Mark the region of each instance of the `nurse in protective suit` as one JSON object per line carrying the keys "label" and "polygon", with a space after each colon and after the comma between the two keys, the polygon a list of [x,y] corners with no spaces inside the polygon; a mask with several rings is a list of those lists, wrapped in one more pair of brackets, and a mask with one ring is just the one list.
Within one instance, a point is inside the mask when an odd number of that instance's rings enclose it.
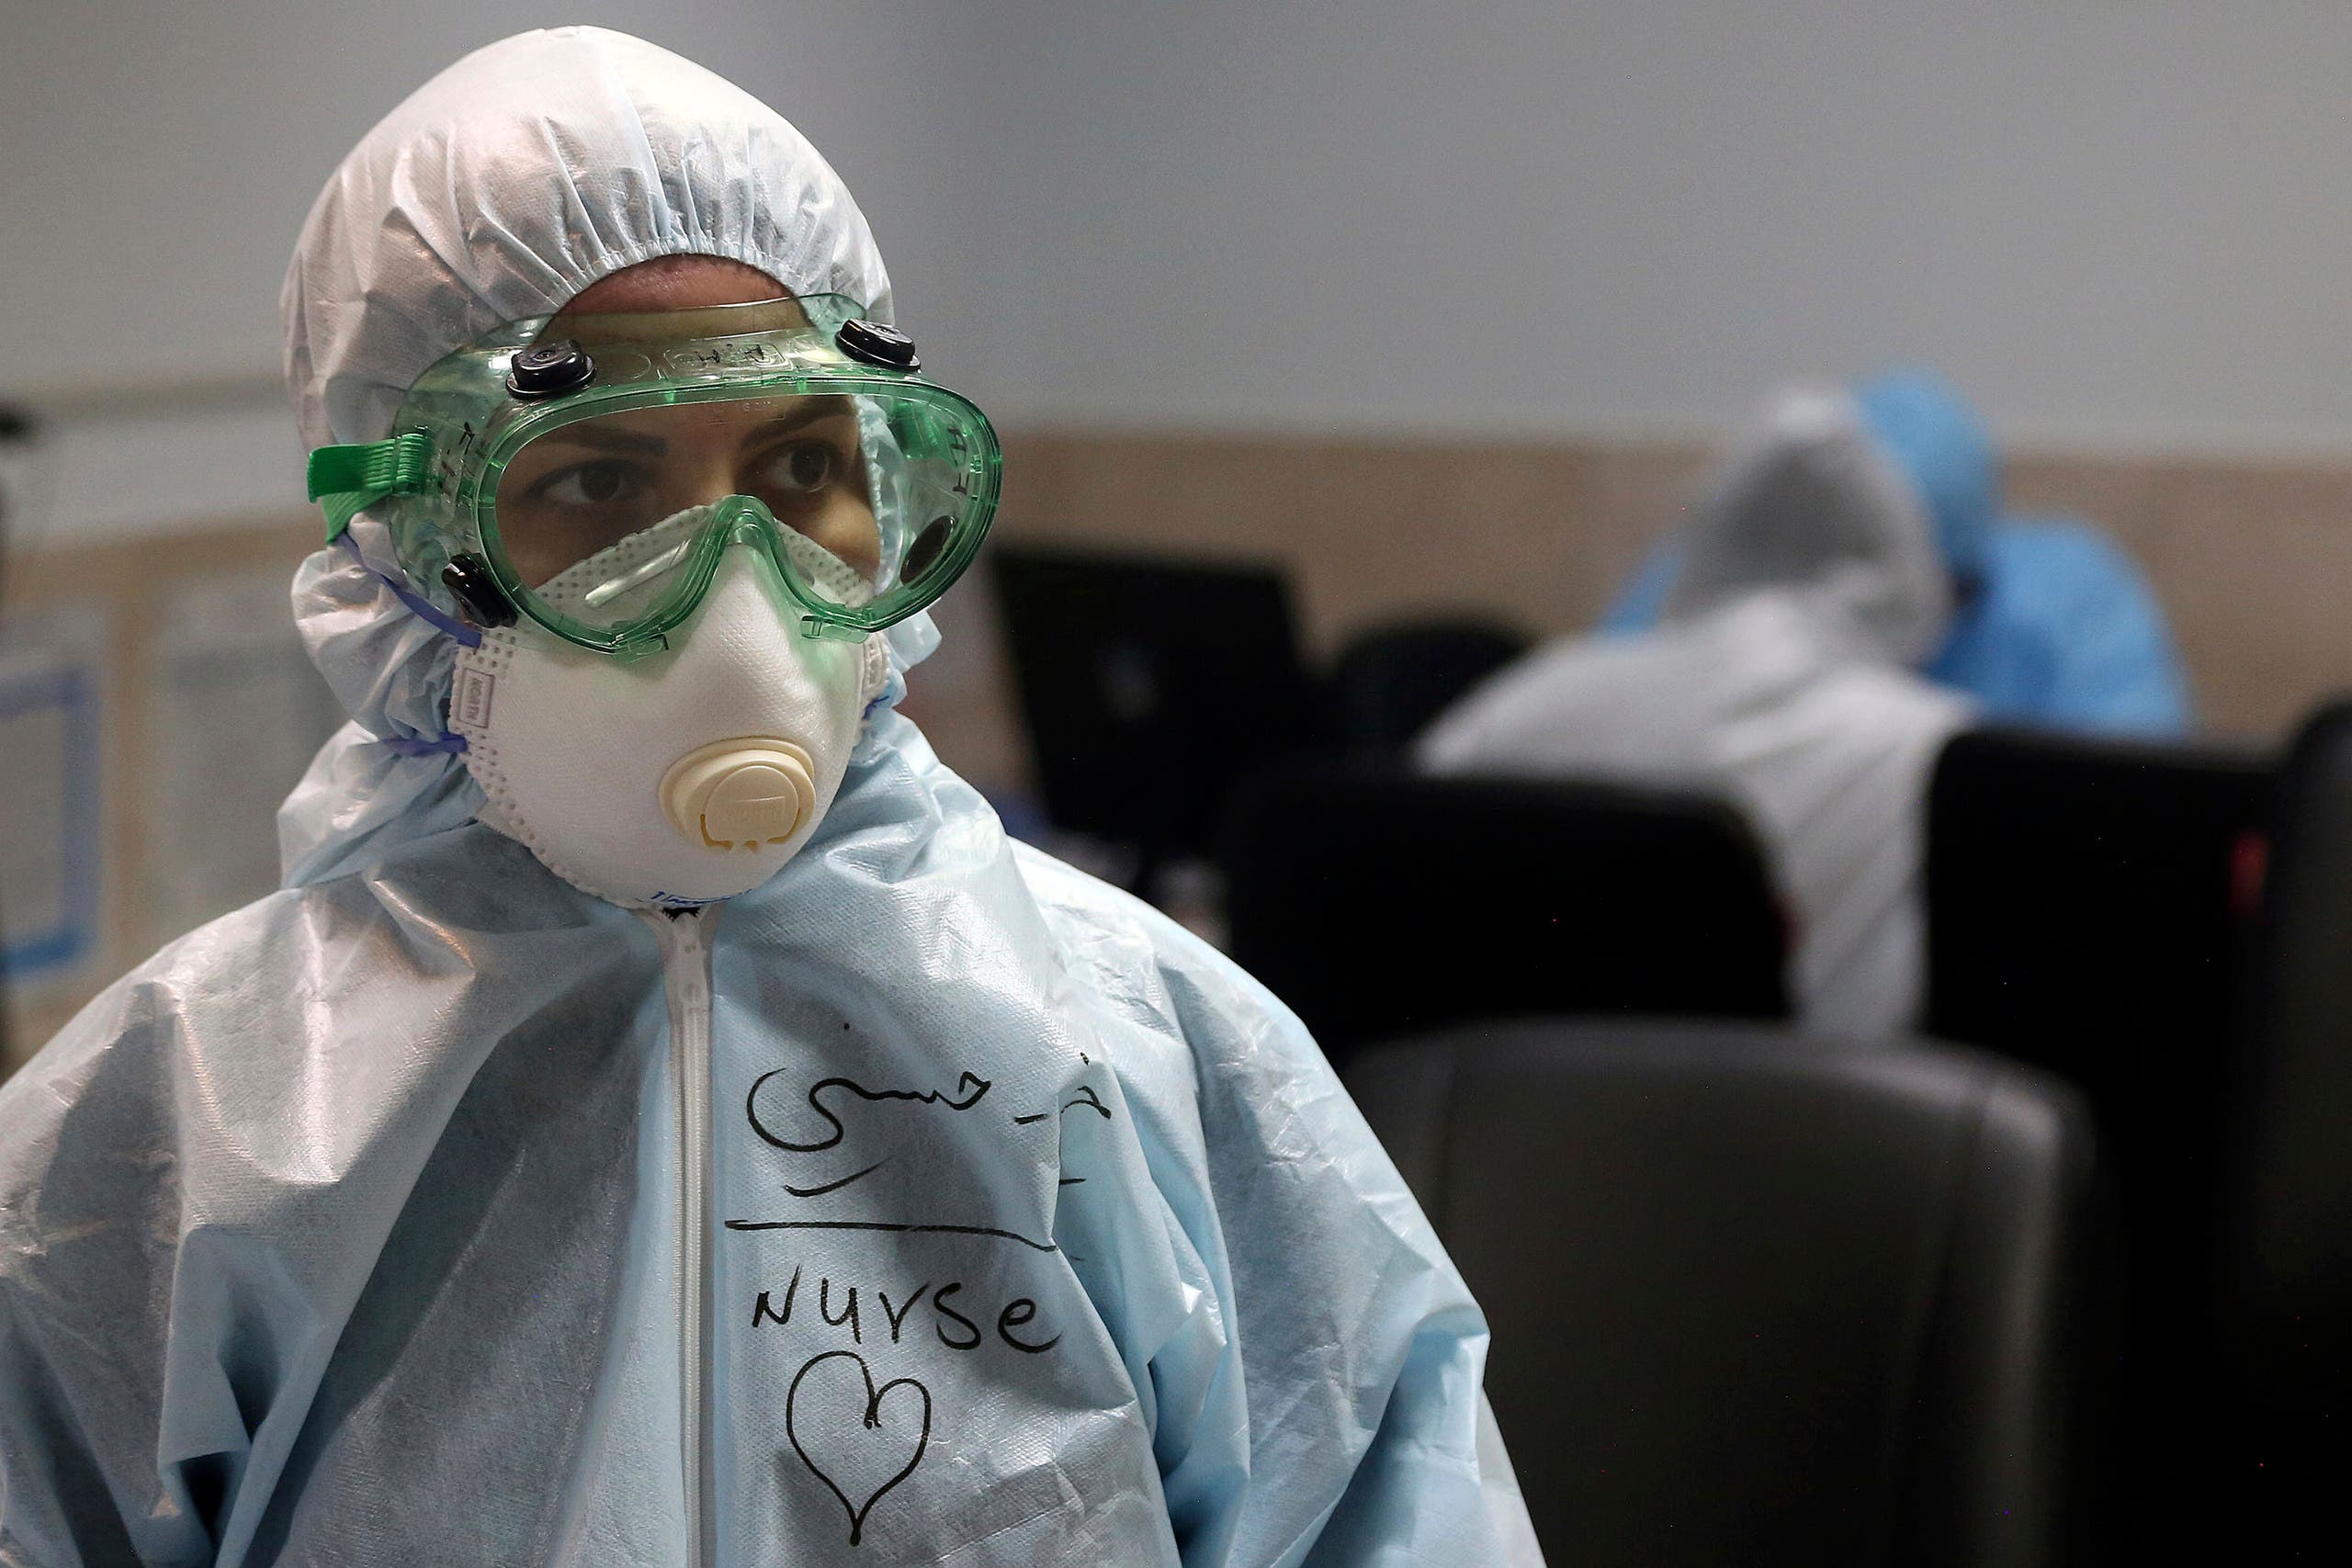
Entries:
{"label": "nurse in protective suit", "polygon": [[1229,964],[1148,908],[1015,843],[891,705],[934,637],[923,611],[972,558],[995,503],[998,447],[978,408],[924,376],[862,216],[831,169],[784,119],[723,81],[634,39],[584,28],[515,37],[463,60],[394,110],[338,168],[306,223],[284,293],[288,375],[330,536],[294,585],[301,632],[353,716],[282,808],[287,886],[176,942],[107,991],[0,1092],[0,1559],[30,1563],[1256,1564],[1533,1562],[1525,1517],[1480,1393],[1485,1325],[1417,1208],[1295,1019]]}
{"label": "nurse in protective suit", "polygon": [[[1918,665],[1928,678],[1968,696],[1990,721],[2077,733],[2162,739],[2180,738],[2193,727],[2193,711],[2186,675],[2160,603],[2130,558],[2106,535],[2077,519],[2002,516],[1997,457],[1980,420],[1956,389],[1933,373],[1913,370],[1885,374],[1853,389],[1871,440],[1899,470],[1928,513],[1955,600],[1950,629]],[[1602,618],[1601,630],[1623,633],[1656,625],[1688,547],[1671,538],[1652,553]]]}

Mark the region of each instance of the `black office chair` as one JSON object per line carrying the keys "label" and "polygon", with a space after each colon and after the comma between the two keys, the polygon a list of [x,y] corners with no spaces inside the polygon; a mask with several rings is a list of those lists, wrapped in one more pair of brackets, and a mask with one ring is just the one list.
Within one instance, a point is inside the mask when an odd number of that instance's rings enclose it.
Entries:
{"label": "black office chair", "polygon": [[1928,1033],[1996,1049],[2055,1071],[2080,1087],[2097,1111],[2122,1189],[2133,1250],[2143,1258],[2175,1257],[2187,1237],[2206,1226],[2221,1120],[2216,1108],[2233,1046],[2277,776],[2271,760],[2244,752],[1986,730],[1956,738],[1940,758],[1930,794],[1926,867],[1928,922]]}
{"label": "black office chair", "polygon": [[2122,1048],[2135,1075],[2156,1058],[2178,1066],[2213,1051],[2231,1031],[2276,776],[2271,759],[2241,751],[2086,739],[2025,731],[1984,730],[1957,737],[1939,758],[1930,794],[1926,867],[1929,940],[1928,1030],[1942,1037],[2001,1049],[2057,1068],[2099,1100]]}
{"label": "black office chair", "polygon": [[1518,779],[1415,776],[1398,766],[1357,761],[1295,765],[1261,775],[1239,789],[1224,856],[1232,955],[1297,1011],[1337,1062],[1363,1042],[1476,1020],[1531,1015],[1635,1013],[1766,1019],[1786,1017],[1783,924],[1755,839],[1734,809],[1707,795],[1603,784]]}
{"label": "black office chair", "polygon": [[2227,1145],[2216,1254],[2222,1356],[2217,1378],[2221,1436],[2205,1471],[2222,1484],[2242,1560],[2325,1562],[2342,1551],[2341,1484],[2352,1469],[2352,703],[2323,710],[2297,737],[2281,774],[2270,868],[2249,975],[2237,1135]]}
{"label": "black office chair", "polygon": [[1945,750],[1931,790],[1927,861],[1930,1033],[2001,1051],[2057,1073],[2079,1087],[2097,1116],[2114,1190],[2130,1309],[2118,1343],[2129,1386],[2140,1514],[2169,1519],[2167,1545],[2226,1551],[2238,1543],[2215,1499],[2225,1487],[2214,1404],[2219,1335],[2210,1290],[2230,1114],[2243,1071],[2242,1018],[2278,779],[2274,762],[2248,752],[1988,731],[1959,737]]}
{"label": "black office chair", "polygon": [[1326,721],[1335,744],[1351,749],[1402,748],[1472,686],[1528,650],[1530,640],[1521,633],[1482,621],[1431,619],[1389,625],[1357,635],[1342,648],[1325,683]]}
{"label": "black office chair", "polygon": [[2089,1235],[2095,1225],[2092,1136],[2078,1100],[2055,1081],[1977,1053],[1920,1045],[1861,1046],[1754,1026],[1529,1023],[1469,1028],[1363,1053],[1346,1078],[1483,1305],[1494,1331],[1487,1387],[1550,1560],[1600,1565],[2022,1565],[2086,1561],[2098,1544],[2081,1405],[2098,1401]]}

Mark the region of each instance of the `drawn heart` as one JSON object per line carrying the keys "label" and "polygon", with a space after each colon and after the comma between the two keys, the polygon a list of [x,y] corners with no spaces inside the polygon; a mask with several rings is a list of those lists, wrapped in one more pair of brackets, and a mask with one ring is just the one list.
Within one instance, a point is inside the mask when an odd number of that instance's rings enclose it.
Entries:
{"label": "drawn heart", "polygon": [[[871,1371],[857,1351],[837,1350],[815,1356],[797,1371],[787,1393],[786,1433],[798,1458],[840,1501],[850,1517],[849,1544],[859,1544],[866,1515],[878,1500],[914,1472],[925,1452],[933,1413],[930,1391],[910,1376],[876,1386]],[[894,1431],[902,1435],[913,1427],[911,1452],[899,1464],[904,1440],[884,1426],[884,1401],[897,1390],[909,1389],[920,1403],[919,1423],[900,1417]],[[812,1379],[825,1365],[842,1361],[855,1367],[857,1381],[850,1381],[847,1366],[835,1366]],[[909,1402],[901,1397],[891,1408],[905,1411]]]}

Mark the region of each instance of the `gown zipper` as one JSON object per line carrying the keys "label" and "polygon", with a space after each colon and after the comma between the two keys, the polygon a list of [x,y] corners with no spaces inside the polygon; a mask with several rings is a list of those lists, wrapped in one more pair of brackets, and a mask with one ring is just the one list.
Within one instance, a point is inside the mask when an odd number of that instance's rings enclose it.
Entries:
{"label": "gown zipper", "polygon": [[648,912],[660,939],[674,1069],[680,1178],[676,1194],[676,1267],[680,1362],[682,1462],[687,1537],[696,1568],[711,1568],[715,1562],[710,1473],[707,1246],[711,1222],[711,934],[720,908],[718,905],[675,913]]}

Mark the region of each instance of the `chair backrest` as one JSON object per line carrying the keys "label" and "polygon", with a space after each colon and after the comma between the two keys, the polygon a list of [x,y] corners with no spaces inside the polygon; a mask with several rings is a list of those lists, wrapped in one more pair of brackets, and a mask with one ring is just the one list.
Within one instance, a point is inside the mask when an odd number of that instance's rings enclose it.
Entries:
{"label": "chair backrest", "polygon": [[2299,734],[2282,771],[2268,878],[2250,971],[2236,1134],[2227,1145],[2215,1259],[2221,1337],[2222,1447],[2208,1472],[2249,1483],[2238,1498],[2243,1517],[2262,1521],[2267,1561],[2322,1561],[2342,1551],[2341,1485],[2352,1464],[2352,703],[2322,711]]}
{"label": "chair backrest", "polygon": [[1783,925],[1757,843],[1734,809],[1705,795],[1559,781],[1416,776],[1398,765],[1341,761],[1291,766],[1257,777],[1238,792],[1224,853],[1232,955],[1298,1011],[1337,1061],[1361,1043],[1479,1019],[1596,1012],[1771,1018],[1786,1016]]}
{"label": "chair backrest", "polygon": [[[1930,976],[1927,1029],[1939,1036],[1990,1047],[2055,1072],[2080,1089],[2097,1117],[2113,1189],[2128,1291],[2124,1346],[2141,1374],[2132,1389],[2145,1500],[2189,1529],[2178,1500],[2213,1491],[2216,1427],[2211,1404],[2218,1338],[2209,1286],[2232,1106],[2242,1070],[2243,1013],[2278,774],[2273,761],[2245,752],[1992,731],[1959,737],[1945,749],[1931,791],[1927,862]],[[2196,1528],[2219,1528],[2221,1515],[2207,1514]]]}
{"label": "chair backrest", "polygon": [[1430,619],[1382,626],[1355,636],[1342,648],[1325,683],[1325,720],[1333,740],[1344,747],[1403,747],[1476,682],[1527,651],[1531,640],[1518,632],[1482,621]]}
{"label": "chair backrest", "polygon": [[2239,751],[2095,740],[2022,731],[1984,730],[1959,736],[1944,749],[1931,786],[1927,849],[1929,953],[1928,1031],[1944,1038],[1992,1046],[2059,1069],[2098,1099],[2115,1049],[2128,1049],[2134,1076],[2145,1072],[2151,1053],[2211,1052],[2229,1035],[2237,1002],[2246,931],[2256,902],[2276,769],[2269,758]]}
{"label": "chair backrest", "polygon": [[2092,1139],[2080,1104],[2058,1083],[1983,1054],[1928,1046],[1860,1047],[1760,1026],[1522,1023],[1466,1029],[1364,1053],[1347,1081],[1483,1305],[1494,1335],[1486,1386],[1550,1559],[1589,1564],[2017,1565],[2063,1561],[2082,1528],[2076,1374],[2091,1362],[2084,1236],[2092,1225]]}
{"label": "chair backrest", "polygon": [[[2082,1090],[2096,1111],[2119,1187],[2126,1246],[2137,1268],[2172,1271],[2211,1225],[2212,1182],[2264,868],[2277,773],[2271,759],[2245,752],[1985,730],[1954,739],[1940,759],[1931,791],[1927,858],[1929,966],[1928,1033],[1997,1050],[2057,1072]],[[2144,1292],[2144,1331],[2158,1342],[2197,1330],[2186,1291]]]}

